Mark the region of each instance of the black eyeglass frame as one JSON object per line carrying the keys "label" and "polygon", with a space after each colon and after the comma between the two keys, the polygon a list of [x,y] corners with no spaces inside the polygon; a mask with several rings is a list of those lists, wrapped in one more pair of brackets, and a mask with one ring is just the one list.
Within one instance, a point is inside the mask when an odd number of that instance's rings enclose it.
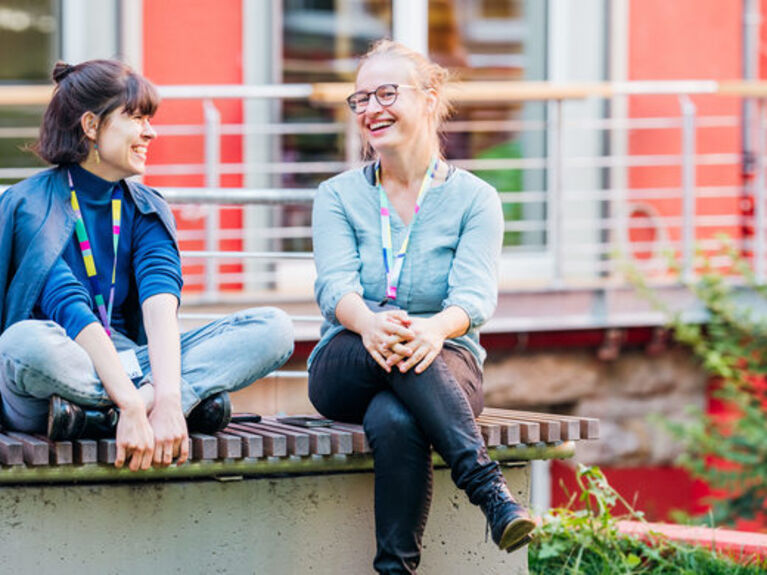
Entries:
{"label": "black eyeglass frame", "polygon": [[[365,91],[363,90],[355,92],[346,98],[346,101],[351,111],[358,115],[364,113],[370,100],[371,95],[374,96],[381,107],[388,107],[394,104],[398,97],[400,88],[418,89],[416,86],[406,84],[386,83],[379,86],[374,90],[370,91]],[[381,90],[385,88],[393,88],[394,90],[394,96],[391,102],[383,102],[378,93]],[[356,104],[353,103],[353,98],[363,95],[367,97],[367,101],[361,108]]]}

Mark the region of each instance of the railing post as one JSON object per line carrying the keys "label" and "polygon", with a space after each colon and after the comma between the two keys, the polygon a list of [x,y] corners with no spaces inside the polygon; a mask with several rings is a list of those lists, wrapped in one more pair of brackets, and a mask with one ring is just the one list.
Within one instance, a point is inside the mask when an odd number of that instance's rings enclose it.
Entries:
{"label": "railing post", "polygon": [[696,108],[689,96],[685,94],[679,97],[682,116],[682,187],[683,199],[682,214],[683,218],[682,233],[682,276],[684,282],[692,281],[694,270],[695,219],[696,169]]}
{"label": "railing post", "polygon": [[755,278],[758,284],[763,284],[765,280],[765,126],[765,98],[759,98],[757,109],[757,126],[755,158],[754,215],[754,270]]}
{"label": "railing post", "polygon": [[547,166],[548,176],[547,181],[548,197],[548,231],[549,237],[547,243],[552,250],[553,262],[553,281],[555,285],[560,285],[563,279],[562,210],[562,153],[563,149],[562,112],[563,101],[558,99],[553,101],[549,107],[550,118],[549,123],[549,133],[550,141]]}
{"label": "railing post", "polygon": [[[214,189],[220,187],[220,150],[221,120],[220,113],[211,100],[207,99],[203,101],[205,129],[204,141],[205,157],[205,184],[208,189]],[[205,230],[205,243],[207,251],[218,251],[219,210],[218,205],[213,204],[208,207]],[[206,300],[213,301],[217,293],[217,272],[218,268],[216,260],[208,257],[205,264],[204,295]]]}

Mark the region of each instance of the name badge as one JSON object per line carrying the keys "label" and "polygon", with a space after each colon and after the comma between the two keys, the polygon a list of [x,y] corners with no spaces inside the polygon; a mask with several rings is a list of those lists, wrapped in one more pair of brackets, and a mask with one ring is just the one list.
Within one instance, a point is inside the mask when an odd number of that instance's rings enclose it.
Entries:
{"label": "name badge", "polygon": [[139,378],[144,374],[141,368],[135,352],[132,348],[118,352],[118,355],[123,368],[128,376],[131,380]]}

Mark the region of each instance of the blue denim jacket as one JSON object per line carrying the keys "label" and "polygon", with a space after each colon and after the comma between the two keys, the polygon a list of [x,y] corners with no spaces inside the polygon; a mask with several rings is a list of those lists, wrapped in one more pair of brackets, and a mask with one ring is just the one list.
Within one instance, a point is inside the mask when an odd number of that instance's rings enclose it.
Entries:
{"label": "blue denim jacket", "polygon": [[[73,235],[75,219],[69,200],[69,190],[64,167],[46,170],[13,186],[0,196],[0,334],[14,323],[29,318],[38,299],[45,279]],[[157,191],[132,181],[121,181],[124,191],[130,194],[138,210],[143,214],[156,213],[175,241],[176,236],[174,219],[167,204]],[[143,341],[143,327],[137,295],[130,303],[126,302],[124,309],[135,309],[128,327],[129,337],[137,342]]]}
{"label": "blue denim jacket", "polygon": [[[494,312],[497,302],[497,272],[504,227],[500,198],[492,186],[466,171],[458,169],[452,171],[444,183],[429,190],[425,196],[412,232],[397,291],[396,306],[415,316],[431,316],[450,306],[461,307],[471,320],[468,333],[445,343],[467,348],[482,366],[486,353],[479,344],[478,329]],[[367,167],[345,172],[320,184],[313,208],[313,245],[317,275],[315,295],[324,318],[321,339],[309,358],[309,365],[319,349],[343,329],[335,316],[336,306],[343,296],[352,292],[360,294],[373,310],[384,297],[386,286],[381,240],[379,195],[371,177],[371,169]],[[391,210],[392,245],[397,252],[408,230],[395,210]]]}

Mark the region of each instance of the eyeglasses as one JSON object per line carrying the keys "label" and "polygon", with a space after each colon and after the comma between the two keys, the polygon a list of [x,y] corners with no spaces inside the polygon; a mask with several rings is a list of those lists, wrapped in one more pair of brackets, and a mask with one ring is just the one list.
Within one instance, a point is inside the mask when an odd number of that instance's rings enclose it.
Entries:
{"label": "eyeglasses", "polygon": [[371,95],[374,95],[378,103],[383,107],[387,107],[393,105],[397,99],[399,88],[405,88],[416,89],[416,86],[392,83],[379,85],[375,90],[369,91],[359,91],[350,95],[346,100],[353,113],[360,114],[364,113],[370,101]]}

